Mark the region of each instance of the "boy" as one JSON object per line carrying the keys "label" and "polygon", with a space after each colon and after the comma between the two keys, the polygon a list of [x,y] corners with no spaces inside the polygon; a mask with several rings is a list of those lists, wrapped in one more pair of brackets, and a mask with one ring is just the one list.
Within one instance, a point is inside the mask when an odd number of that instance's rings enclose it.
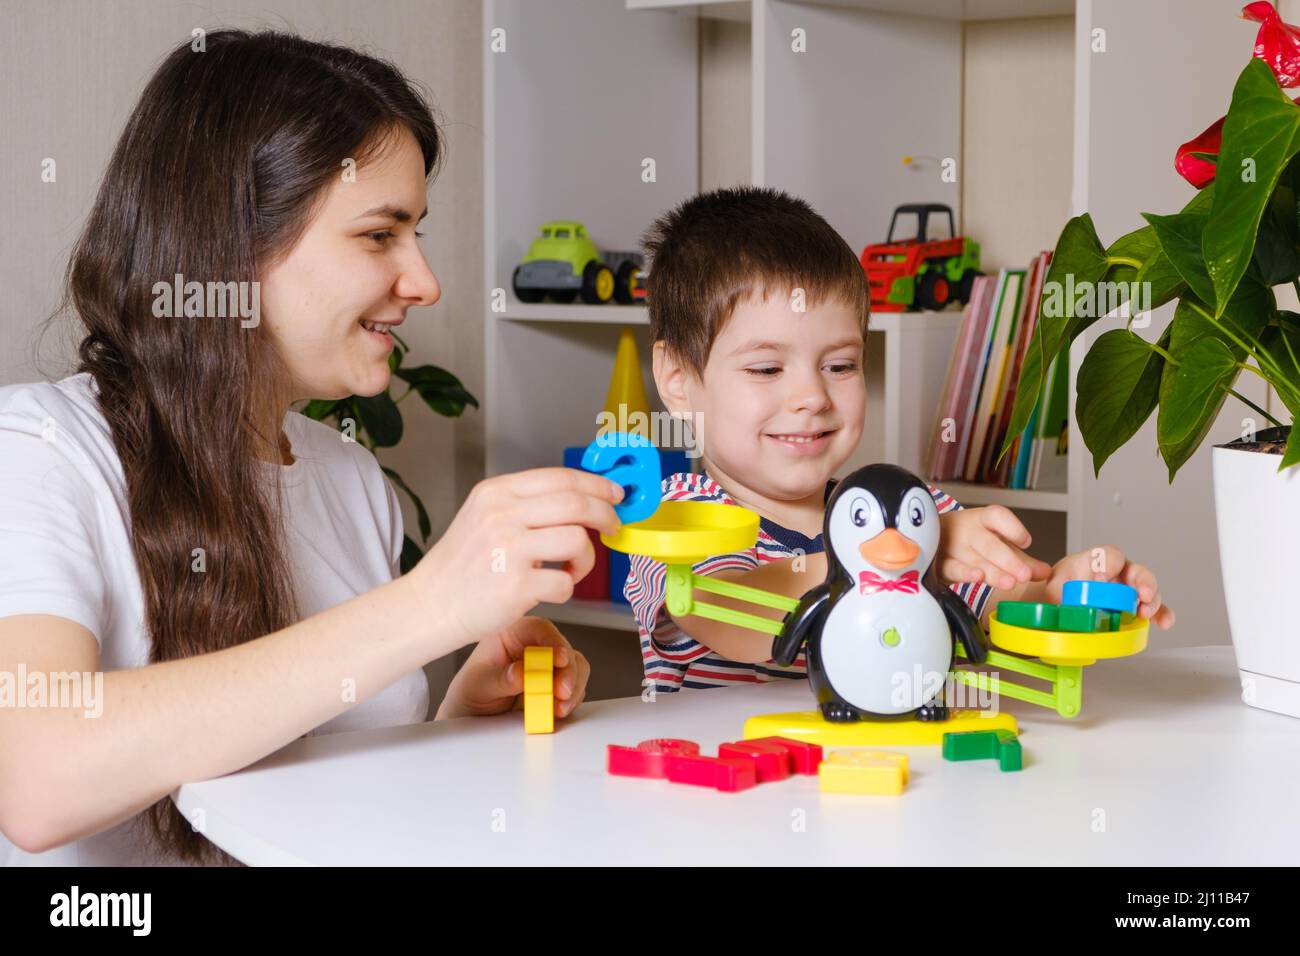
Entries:
{"label": "boy", "polygon": [[[675,474],[664,481],[663,500],[701,500],[743,505],[761,516],[759,540],[748,552],[715,556],[695,566],[694,571],[797,598],[826,577],[822,536],[823,506],[837,471],[856,450],[863,428],[866,394],[863,361],[870,294],[858,259],[834,229],[805,202],[770,188],[735,187],[698,195],[656,220],[643,241],[650,268],[648,291],[655,382],[666,409],[697,424],[703,467],[699,474]],[[1139,589],[1140,613],[1165,629],[1173,624],[1173,611],[1161,603],[1154,574],[1109,546],[1072,555],[1052,566],[1024,554],[1031,536],[1010,510],[998,506],[964,510],[940,489],[930,489],[942,518],[936,572],[985,620],[999,600],[1059,601],[1062,581],[1083,578],[1121,581]],[[624,590],[637,618],[647,680],[659,692],[806,676],[803,654],[788,668],[771,661],[771,636],[695,616],[674,617],[665,609],[665,565],[637,555]],[[711,595],[709,601],[777,619],[783,614]]]}

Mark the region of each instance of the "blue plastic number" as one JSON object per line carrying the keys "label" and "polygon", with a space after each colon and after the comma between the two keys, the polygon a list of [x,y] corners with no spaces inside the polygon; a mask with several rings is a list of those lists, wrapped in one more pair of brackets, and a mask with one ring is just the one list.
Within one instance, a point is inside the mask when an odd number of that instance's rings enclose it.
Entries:
{"label": "blue plastic number", "polygon": [[629,524],[647,519],[656,511],[661,499],[661,464],[658,450],[645,438],[634,433],[609,432],[599,437],[586,447],[581,463],[582,468],[600,475],[623,486],[625,493],[623,501],[615,506],[615,511],[622,523]]}
{"label": "blue plastic number", "polygon": [[1138,605],[1138,591],[1130,586],[1116,582],[1103,582],[1084,580],[1074,580],[1063,583],[1061,604],[1098,608],[1102,610],[1136,614]]}

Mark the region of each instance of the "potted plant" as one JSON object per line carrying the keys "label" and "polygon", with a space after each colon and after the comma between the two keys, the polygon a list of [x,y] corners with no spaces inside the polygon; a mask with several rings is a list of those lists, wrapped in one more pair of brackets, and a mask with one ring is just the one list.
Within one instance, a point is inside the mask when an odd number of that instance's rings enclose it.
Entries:
{"label": "potted plant", "polygon": [[[1171,215],[1142,214],[1148,225],[1103,246],[1087,213],[1068,221],[1056,246],[1040,303],[1040,316],[1026,353],[1004,453],[1031,417],[1050,359],[1098,319],[1119,312],[1128,322],[1095,338],[1082,363],[1076,383],[1076,417],[1096,472],[1155,412],[1158,447],[1171,480],[1202,443],[1229,395],[1247,407],[1241,439],[1212,449],[1217,527],[1230,630],[1247,703],[1300,718],[1300,634],[1283,612],[1300,562],[1300,469],[1300,441],[1291,427],[1300,408],[1300,314],[1278,308],[1274,287],[1300,284],[1300,106],[1282,90],[1300,85],[1300,31],[1284,23],[1269,2],[1246,5],[1242,15],[1261,24],[1254,55],[1238,77],[1227,114],[1177,151],[1175,169],[1200,190],[1182,210]],[[1242,373],[1260,377],[1271,386],[1285,411],[1280,420],[1242,395],[1233,387]],[[1135,319],[1170,301],[1176,303],[1171,321],[1156,335]]]}
{"label": "potted plant", "polygon": [[[403,417],[398,405],[412,393],[418,394],[432,411],[447,417],[459,417],[467,405],[478,408],[478,402],[452,373],[433,365],[405,368],[402,363],[409,351],[405,342],[391,329],[395,343],[388,359],[392,377],[406,382],[407,388],[395,401],[387,388],[376,396],[352,396],[338,400],[314,400],[307,402],[301,410],[304,415],[315,420],[332,419],[338,427],[366,446],[373,453],[377,448],[394,446],[401,440],[404,426]],[[409,533],[405,534],[400,559],[400,572],[405,575],[419,561],[432,530],[428,513],[422,501],[394,469],[381,465],[383,474],[410,499],[415,509],[421,538],[418,545]]]}

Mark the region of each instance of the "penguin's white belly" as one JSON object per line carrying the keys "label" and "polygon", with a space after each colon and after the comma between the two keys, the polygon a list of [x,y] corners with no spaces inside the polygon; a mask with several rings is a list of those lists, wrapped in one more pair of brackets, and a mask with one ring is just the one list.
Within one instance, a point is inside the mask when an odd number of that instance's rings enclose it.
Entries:
{"label": "penguin's white belly", "polygon": [[952,660],[952,636],[940,605],[927,591],[916,594],[844,595],[834,604],[821,632],[821,655],[825,674],[840,697],[860,709],[883,715],[907,713],[940,696]]}

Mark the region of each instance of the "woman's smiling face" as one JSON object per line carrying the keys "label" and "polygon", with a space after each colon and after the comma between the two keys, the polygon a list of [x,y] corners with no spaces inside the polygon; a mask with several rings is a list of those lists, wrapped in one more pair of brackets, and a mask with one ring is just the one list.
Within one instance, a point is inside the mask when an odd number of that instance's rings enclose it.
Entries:
{"label": "woman's smiling face", "polygon": [[418,245],[416,227],[427,211],[424,160],[416,139],[405,128],[346,179],[345,168],[321,198],[317,210],[295,246],[261,275],[262,320],[290,379],[283,385],[292,398],[338,399],[354,394],[368,397],[382,392],[390,382],[388,359],[394,343],[387,329],[401,323],[410,307],[432,305],[440,298],[440,286]]}

